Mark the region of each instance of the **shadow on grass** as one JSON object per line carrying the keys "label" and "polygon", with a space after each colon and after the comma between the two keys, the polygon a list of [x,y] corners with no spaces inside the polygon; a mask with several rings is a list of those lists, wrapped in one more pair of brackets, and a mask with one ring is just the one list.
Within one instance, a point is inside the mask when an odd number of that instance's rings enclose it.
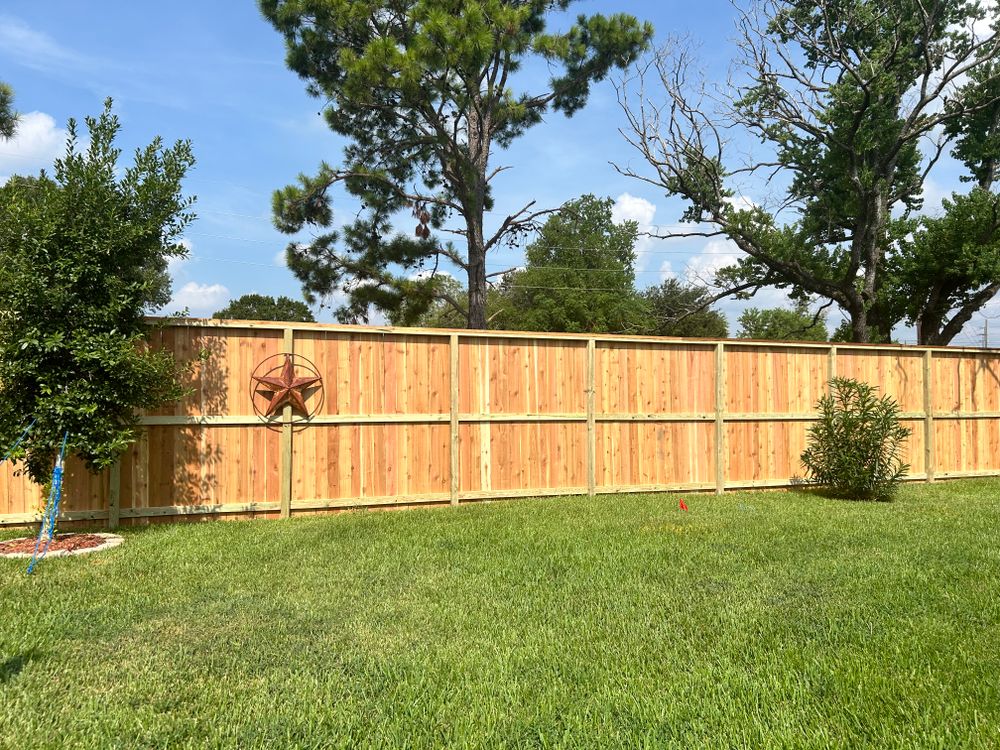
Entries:
{"label": "shadow on grass", "polygon": [[816,484],[799,477],[793,477],[790,482],[791,486],[788,490],[789,493],[805,498],[831,500],[852,503],[860,503],[878,505],[891,504],[896,498],[882,499],[855,497],[836,492],[828,486]]}
{"label": "shadow on grass", "polygon": [[12,656],[0,663],[0,685],[8,683],[22,671],[28,663],[37,659],[41,656],[40,652],[35,649],[30,649],[23,653]]}

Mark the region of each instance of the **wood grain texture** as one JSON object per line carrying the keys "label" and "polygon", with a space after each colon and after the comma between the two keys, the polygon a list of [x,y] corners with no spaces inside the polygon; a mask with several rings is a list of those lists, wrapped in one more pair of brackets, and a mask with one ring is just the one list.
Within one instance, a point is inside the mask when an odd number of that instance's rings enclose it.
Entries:
{"label": "wood grain texture", "polygon": [[[143,416],[138,440],[121,458],[117,510],[112,500],[110,470],[92,476],[76,457],[67,462],[65,508],[73,519],[138,522],[190,518],[200,515],[272,516],[283,507],[290,514],[366,506],[388,507],[505,497],[682,489],[785,486],[803,473],[799,460],[818,400],[832,374],[869,381],[899,401],[912,434],[905,449],[911,478],[1000,474],[1000,351],[734,341],[544,334],[188,321],[153,331],[150,342],[189,364],[190,397]],[[313,363],[325,381],[309,398],[317,417],[310,423],[266,424],[254,415],[250,374],[267,357],[293,350]],[[33,519],[42,499],[37,487],[6,464],[0,468],[0,524]]]}

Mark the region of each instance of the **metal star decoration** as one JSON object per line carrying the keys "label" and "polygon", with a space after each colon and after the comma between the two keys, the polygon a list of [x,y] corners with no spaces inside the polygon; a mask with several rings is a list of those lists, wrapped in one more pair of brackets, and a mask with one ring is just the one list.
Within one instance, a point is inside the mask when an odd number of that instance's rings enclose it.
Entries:
{"label": "metal star decoration", "polygon": [[283,366],[279,377],[263,376],[252,376],[258,384],[258,390],[272,392],[271,396],[265,412],[267,417],[274,416],[287,403],[296,411],[304,416],[309,417],[303,390],[321,380],[319,376],[296,377],[291,356],[286,354]]}

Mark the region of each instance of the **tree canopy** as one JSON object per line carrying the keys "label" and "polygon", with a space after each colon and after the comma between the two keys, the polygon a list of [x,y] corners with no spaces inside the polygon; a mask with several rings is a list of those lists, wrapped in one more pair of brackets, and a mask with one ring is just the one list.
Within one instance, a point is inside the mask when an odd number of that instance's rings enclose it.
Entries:
{"label": "tree canopy", "polygon": [[[950,144],[956,144],[958,156],[976,165],[971,176],[980,181],[994,173],[997,131],[997,58],[1000,46],[996,28],[980,34],[981,21],[997,9],[976,0],[884,0],[765,0],[740,13],[736,73],[729,88],[713,91],[699,78],[691,47],[676,41],[662,49],[619,87],[620,100],[630,123],[625,136],[648,162],[645,171],[621,166],[620,171],[686,199],[685,220],[700,225],[684,235],[727,236],[747,256],[717,277],[718,285],[735,294],[772,286],[788,289],[796,300],[816,296],[835,302],[849,317],[854,341],[889,340],[893,327],[907,315],[919,320],[923,311],[905,311],[896,255],[921,209],[924,179]],[[952,293],[949,300],[960,307],[944,312],[962,317],[983,303],[977,288],[966,295]],[[758,204],[743,199],[749,184],[762,194]],[[923,289],[915,298],[933,304],[936,295]],[[747,158],[743,145],[754,141],[761,145]],[[943,328],[921,334],[941,340]]]}
{"label": "tree canopy", "polygon": [[511,330],[623,333],[642,333],[646,326],[648,314],[643,299],[635,290],[635,244],[638,234],[637,224],[631,220],[617,225],[612,219],[613,200],[587,195],[563,205],[559,213],[548,218],[535,239],[526,249],[526,266],[505,274],[498,290],[490,327]]}
{"label": "tree canopy", "polygon": [[[307,301],[342,291],[347,297],[336,313],[345,322],[366,320],[370,308],[412,321],[437,300],[454,305],[472,328],[486,328],[487,253],[531,232],[550,211],[531,202],[486,222],[496,203],[494,179],[509,167],[492,163],[495,150],[506,148],[552,110],[571,115],[585,105],[593,83],[604,78],[612,68],[624,68],[646,47],[653,28],[626,14],[580,16],[564,33],[545,31],[553,13],[570,8],[571,0],[259,0],[262,13],[286,39],[288,66],[306,80],[308,93],[325,100],[324,117],[332,130],[348,139],[340,167],[322,162],[315,176],[300,175],[298,183],[277,191],[274,198],[275,225],[290,234],[310,225],[323,231],[308,243],[291,243],[287,252],[289,266],[302,282]],[[439,268],[442,262],[458,267],[467,277],[467,300],[450,300],[435,275],[419,273]],[[342,232],[333,230],[333,187],[339,185],[362,206],[359,215]],[[547,86],[537,91],[520,91],[516,84],[523,63],[533,57],[546,62],[552,74]],[[417,226],[410,236],[394,230],[395,224],[409,210]]]}
{"label": "tree canopy", "polygon": [[39,484],[47,479],[64,432],[69,434],[68,446],[94,470],[109,467],[135,437],[138,409],[151,409],[183,394],[178,382],[179,369],[171,354],[149,348],[144,314],[162,299],[162,281],[156,272],[168,258],[186,253],[180,234],[193,218],[190,208],[194,199],[182,196],[181,181],[194,162],[190,144],[183,141],[166,148],[158,138],[135,154],[131,165],[119,167],[120,150],[113,145],[121,127],[108,99],[100,117],[86,117],[87,138],[81,138],[75,121],[69,120],[66,154],[55,162],[53,176],[13,177],[0,190],[0,341],[0,441],[7,446],[32,418],[36,425],[14,458],[24,459],[29,476]]}
{"label": "tree canopy", "polygon": [[642,292],[648,306],[647,331],[655,335],[686,337],[726,338],[728,334],[728,325],[724,315],[711,307],[713,296],[711,289],[672,278]]}
{"label": "tree canopy", "polygon": [[737,337],[750,339],[779,340],[827,341],[829,337],[824,316],[820,313],[811,313],[806,303],[802,302],[792,309],[782,308],[749,308],[742,313],[738,320],[740,327]]}
{"label": "tree canopy", "polygon": [[245,294],[237,299],[233,300],[225,307],[213,314],[214,319],[283,321],[296,322],[315,322],[314,316],[310,309],[304,302],[284,296],[275,297],[257,294]]}

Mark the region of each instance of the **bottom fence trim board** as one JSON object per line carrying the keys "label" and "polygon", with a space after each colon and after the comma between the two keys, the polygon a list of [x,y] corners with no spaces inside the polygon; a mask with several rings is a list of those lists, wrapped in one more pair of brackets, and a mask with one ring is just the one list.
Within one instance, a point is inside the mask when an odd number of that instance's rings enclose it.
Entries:
{"label": "bottom fence trim board", "polygon": [[935,479],[966,478],[983,478],[1000,476],[1000,470],[991,470],[989,471],[958,471],[936,472],[934,475]]}
{"label": "bottom fence trim board", "polygon": [[[107,520],[109,517],[109,511],[105,510],[88,510],[84,511],[67,511],[60,514],[59,521]],[[19,525],[37,523],[41,521],[41,515],[38,513],[18,513],[14,514],[6,514],[0,515],[0,526],[11,525]]]}
{"label": "bottom fence trim board", "polygon": [[555,488],[540,488],[524,489],[467,491],[459,495],[460,500],[473,501],[495,499],[508,499],[538,497],[565,496],[587,495],[589,489],[585,486],[579,487]]}
{"label": "bottom fence trim board", "polygon": [[[278,512],[281,504],[277,502],[250,503],[200,504],[138,508],[122,508],[119,516],[124,519],[198,515],[210,516],[238,513]],[[295,500],[292,504],[292,511],[356,508],[419,504],[447,504],[450,499],[450,492],[406,496]],[[459,493],[459,501],[564,496],[587,496],[587,487],[570,487],[475,491]],[[715,487],[713,482],[646,485],[596,486],[596,494],[635,494],[659,492],[712,491]],[[754,489],[809,488],[817,485],[785,479],[781,480],[751,480],[726,482],[726,490]],[[954,471],[936,473],[934,478],[951,479],[1000,477],[1000,470]],[[67,521],[108,520],[109,510],[66,511],[59,519]],[[0,514],[0,526],[33,524],[41,521],[38,513]],[[920,473],[905,476],[903,480],[909,482],[924,481],[928,475]]]}
{"label": "bottom fence trim board", "polygon": [[656,492],[703,491],[710,491],[715,489],[715,483],[677,483],[675,484],[637,485],[598,485],[595,490],[597,494],[620,494]]}
{"label": "bottom fence trim board", "polygon": [[184,515],[207,515],[233,513],[244,513],[276,511],[280,510],[280,502],[256,502],[254,503],[194,504],[171,506],[154,506],[143,508],[123,508],[120,514],[122,518],[137,518]]}
{"label": "bottom fence trim board", "polygon": [[372,497],[359,497],[328,499],[317,499],[293,500],[291,508],[292,512],[299,511],[347,508],[360,508],[377,506],[434,503],[449,503],[452,496],[448,492],[408,496]]}

